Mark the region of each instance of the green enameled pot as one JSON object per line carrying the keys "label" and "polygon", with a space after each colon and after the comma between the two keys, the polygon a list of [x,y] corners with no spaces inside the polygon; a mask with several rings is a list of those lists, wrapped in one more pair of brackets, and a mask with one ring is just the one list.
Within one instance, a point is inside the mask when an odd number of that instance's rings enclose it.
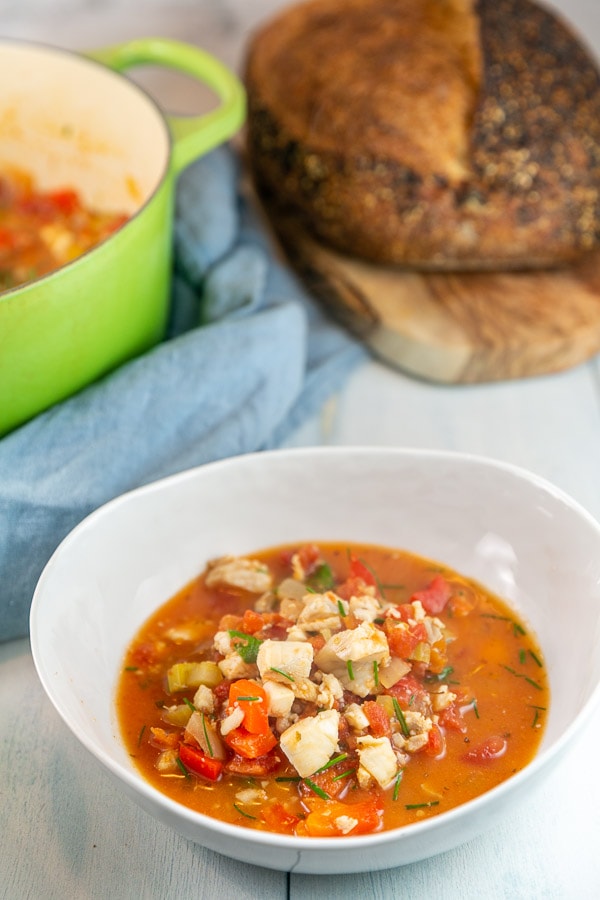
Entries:
{"label": "green enameled pot", "polygon": [[[129,222],[102,243],[55,272],[0,294],[0,436],[159,342],[166,326],[170,288],[175,177],[184,167],[233,135],[245,120],[245,92],[236,76],[212,56],[187,44],[164,39],[140,39],[81,55],[56,48],[15,41],[0,41],[0,169],[15,166],[32,174],[39,189],[75,188],[89,207],[129,213]],[[218,97],[218,106],[204,116],[166,116],[148,94],[120,72],[141,64],[159,65],[183,72],[210,87]]]}

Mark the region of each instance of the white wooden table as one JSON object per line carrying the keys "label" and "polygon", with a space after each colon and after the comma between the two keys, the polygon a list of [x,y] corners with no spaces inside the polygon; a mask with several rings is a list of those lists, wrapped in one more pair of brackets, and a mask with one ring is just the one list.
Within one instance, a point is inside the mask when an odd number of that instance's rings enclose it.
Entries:
{"label": "white wooden table", "polygon": [[[237,863],[186,841],[155,822],[122,795],[68,731],[47,701],[35,673],[27,640],[0,645],[0,899],[5,900],[106,900],[151,900],[199,898],[210,900],[280,900],[398,898],[417,900],[509,900],[542,898],[589,900],[600,897],[600,779],[598,775],[600,717],[594,722],[542,788],[518,807],[506,821],[472,843],[433,859],[387,872],[331,877],[295,876]],[[369,444],[455,449],[499,458],[529,468],[559,485],[600,519],[600,359],[565,373],[526,381],[467,387],[444,387],[418,382],[371,361],[363,366],[318,418],[303,427],[289,444]],[[160,34],[200,44],[237,67],[248,30],[282,0],[203,0],[139,4],[136,0],[93,6],[82,1],[79,13],[73,0],[25,0],[0,7],[0,35],[42,39],[62,46],[84,48],[134,37]],[[566,12],[600,54],[600,1],[562,0],[553,4]],[[157,80],[152,86],[166,103],[183,104],[177,81]]]}

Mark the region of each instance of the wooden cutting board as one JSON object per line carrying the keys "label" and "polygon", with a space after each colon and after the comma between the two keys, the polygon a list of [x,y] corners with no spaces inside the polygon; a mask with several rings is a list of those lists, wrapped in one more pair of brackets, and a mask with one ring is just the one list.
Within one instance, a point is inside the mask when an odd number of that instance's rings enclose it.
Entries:
{"label": "wooden cutting board", "polygon": [[280,215],[270,220],[289,260],[306,284],[339,321],[366,343],[380,359],[409,373],[431,381],[446,383],[474,383],[546,375],[580,364],[600,351],[600,252],[569,268],[536,272],[432,274],[370,264],[342,255],[323,246],[307,235],[292,218]]}

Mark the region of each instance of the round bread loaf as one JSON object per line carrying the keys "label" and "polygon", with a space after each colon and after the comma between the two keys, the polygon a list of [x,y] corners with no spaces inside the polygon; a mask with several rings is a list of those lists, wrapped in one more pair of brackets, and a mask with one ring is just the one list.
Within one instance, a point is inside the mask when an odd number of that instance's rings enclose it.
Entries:
{"label": "round bread loaf", "polygon": [[342,252],[373,261],[436,270],[534,268],[565,264],[598,245],[600,237],[600,77],[595,61],[577,37],[553,13],[528,0],[310,0],[286,9],[253,36],[248,47],[245,76],[249,103],[247,138],[248,160],[260,193],[271,208],[286,207],[319,239]]}

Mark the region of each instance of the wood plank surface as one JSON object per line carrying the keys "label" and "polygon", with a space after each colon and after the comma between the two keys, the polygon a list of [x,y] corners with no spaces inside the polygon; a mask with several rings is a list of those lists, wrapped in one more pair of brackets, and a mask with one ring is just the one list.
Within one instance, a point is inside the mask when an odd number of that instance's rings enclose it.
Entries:
{"label": "wood plank surface", "polygon": [[529,377],[557,372],[584,362],[600,351],[600,251],[569,267],[550,271],[432,273],[371,264],[334,251],[311,237],[292,215],[279,211],[270,214],[274,229],[292,265],[311,290],[339,321],[369,346],[385,362],[418,377],[437,382],[464,384]]}

